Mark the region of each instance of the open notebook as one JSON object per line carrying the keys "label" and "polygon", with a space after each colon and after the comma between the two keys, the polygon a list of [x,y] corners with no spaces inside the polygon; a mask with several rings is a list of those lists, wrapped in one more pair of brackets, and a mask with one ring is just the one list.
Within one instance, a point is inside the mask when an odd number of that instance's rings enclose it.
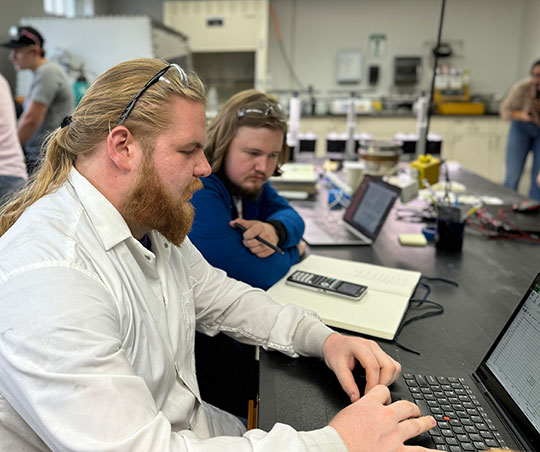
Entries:
{"label": "open notebook", "polygon": [[[317,255],[310,255],[306,259],[292,267],[289,273],[268,290],[269,295],[281,304],[296,304],[317,312],[327,325],[357,332],[385,339],[393,339],[407,308],[409,300],[417,285],[422,273],[338,259]],[[290,273],[297,269],[361,284],[368,286],[367,294],[359,301],[351,301],[330,295],[322,294],[285,284],[285,280]]]}

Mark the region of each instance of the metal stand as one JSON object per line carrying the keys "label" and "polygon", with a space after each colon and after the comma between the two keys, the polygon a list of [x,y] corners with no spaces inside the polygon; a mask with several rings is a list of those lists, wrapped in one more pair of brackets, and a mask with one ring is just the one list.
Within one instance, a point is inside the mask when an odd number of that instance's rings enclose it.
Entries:
{"label": "metal stand", "polygon": [[439,55],[439,50],[441,43],[442,29],[443,25],[445,8],[446,0],[442,0],[440,20],[439,24],[437,42],[435,49],[433,50],[434,58],[433,72],[429,97],[427,112],[425,132],[425,136],[423,138],[419,137],[419,142],[422,138],[423,144],[424,154],[427,147],[428,141],[427,137],[429,132],[430,120],[433,110],[433,102],[435,81],[436,75],[436,71],[438,63]]}

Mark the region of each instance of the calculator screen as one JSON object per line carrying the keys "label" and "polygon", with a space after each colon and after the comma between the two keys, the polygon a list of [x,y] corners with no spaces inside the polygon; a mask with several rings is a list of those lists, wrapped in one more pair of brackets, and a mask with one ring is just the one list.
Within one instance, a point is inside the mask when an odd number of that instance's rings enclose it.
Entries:
{"label": "calculator screen", "polygon": [[355,296],[361,293],[362,291],[362,286],[345,282],[343,282],[337,287],[338,291],[344,293],[348,295]]}

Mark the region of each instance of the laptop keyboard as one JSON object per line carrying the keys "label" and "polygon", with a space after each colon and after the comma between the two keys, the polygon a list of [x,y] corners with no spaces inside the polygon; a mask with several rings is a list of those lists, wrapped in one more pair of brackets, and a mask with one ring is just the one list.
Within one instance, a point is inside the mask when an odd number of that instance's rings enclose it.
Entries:
{"label": "laptop keyboard", "polygon": [[350,240],[356,240],[360,241],[362,239],[357,236],[351,232],[346,229],[341,220],[335,220],[333,221],[325,219],[317,219],[313,222],[324,231],[330,235],[333,239]]}
{"label": "laptop keyboard", "polygon": [[403,376],[409,390],[412,401],[418,405],[423,415],[432,415],[437,421],[437,425],[428,432],[435,444],[437,450],[454,452],[487,450],[493,448],[507,449],[508,448],[494,423],[489,419],[487,414],[468,385],[463,378],[449,377],[437,377],[407,373]]}

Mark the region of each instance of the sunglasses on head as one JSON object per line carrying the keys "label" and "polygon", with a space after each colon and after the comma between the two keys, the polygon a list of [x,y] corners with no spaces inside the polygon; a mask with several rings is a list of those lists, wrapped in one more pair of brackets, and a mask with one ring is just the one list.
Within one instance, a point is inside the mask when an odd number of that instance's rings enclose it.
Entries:
{"label": "sunglasses on head", "polygon": [[170,84],[170,81],[165,78],[164,75],[170,68],[174,68],[178,73],[180,77],[183,84],[187,87],[189,86],[188,78],[185,72],[179,65],[175,64],[170,64],[163,68],[150,79],[133,98],[121,114],[117,124],[123,124],[126,120],[134,108],[136,103],[146,90],[159,81],[164,81]]}
{"label": "sunglasses on head", "polygon": [[283,111],[280,105],[276,103],[264,102],[264,103],[243,107],[239,109],[237,114],[238,118],[248,117],[257,118],[264,118],[269,116],[272,114],[278,116],[283,116]]}

